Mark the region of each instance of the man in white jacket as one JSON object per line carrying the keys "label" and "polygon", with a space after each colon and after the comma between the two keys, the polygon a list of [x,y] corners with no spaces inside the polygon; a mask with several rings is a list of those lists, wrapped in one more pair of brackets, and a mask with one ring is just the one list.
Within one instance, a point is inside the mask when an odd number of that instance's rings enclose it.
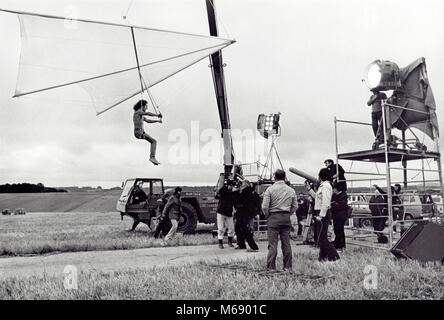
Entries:
{"label": "man in white jacket", "polygon": [[330,207],[332,195],[332,187],[329,181],[330,171],[326,168],[320,170],[319,174],[319,178],[321,182],[316,192],[312,188],[310,184],[306,180],[307,189],[311,196],[315,199],[314,214],[316,217],[316,223],[315,228],[317,228],[318,239],[315,239],[320,248],[319,257],[319,261],[334,261],[340,258],[336,250],[328,239],[327,233],[329,224],[331,217]]}

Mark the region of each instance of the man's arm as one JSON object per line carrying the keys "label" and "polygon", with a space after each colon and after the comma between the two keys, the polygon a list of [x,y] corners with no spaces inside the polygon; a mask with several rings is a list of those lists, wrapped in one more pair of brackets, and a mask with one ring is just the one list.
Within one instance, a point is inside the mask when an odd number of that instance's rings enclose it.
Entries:
{"label": "man's arm", "polygon": [[145,118],[143,118],[144,121],[148,123],[156,123],[161,121],[159,120],[152,120]]}
{"label": "man's arm", "polygon": [[385,191],[380,188],[380,187],[375,184],[374,186],[381,194],[385,195],[387,193]]}
{"label": "man's arm", "polygon": [[262,211],[261,202],[262,202],[260,197],[258,193],[256,192],[253,193],[254,197],[255,207],[255,216],[258,215],[260,215]]}
{"label": "man's arm", "polygon": [[378,95],[373,94],[369,99],[367,103],[368,106],[372,105],[376,100],[377,96]]}
{"label": "man's arm", "polygon": [[171,196],[168,200],[168,201],[164,208],[162,212],[162,216],[166,216],[167,215],[170,208],[173,203],[173,196]]}
{"label": "man's arm", "polygon": [[262,210],[264,214],[266,219],[268,219],[269,214],[270,198],[270,193],[268,188],[264,193],[262,204]]}
{"label": "man's arm", "polygon": [[325,217],[326,214],[329,208],[330,208],[332,195],[331,189],[327,188],[323,188],[322,193],[322,206],[319,215],[321,217]]}
{"label": "man's arm", "polygon": [[154,116],[158,117],[159,115],[154,113],[148,112],[141,112],[141,115],[146,116]]}
{"label": "man's arm", "polygon": [[297,198],[296,194],[295,192],[292,198],[292,202],[291,204],[290,213],[291,215],[295,213],[298,207]]}
{"label": "man's arm", "polygon": [[316,193],[314,189],[313,190],[312,186],[308,180],[307,179],[304,183],[306,187],[307,191],[311,197],[315,198],[316,197]]}

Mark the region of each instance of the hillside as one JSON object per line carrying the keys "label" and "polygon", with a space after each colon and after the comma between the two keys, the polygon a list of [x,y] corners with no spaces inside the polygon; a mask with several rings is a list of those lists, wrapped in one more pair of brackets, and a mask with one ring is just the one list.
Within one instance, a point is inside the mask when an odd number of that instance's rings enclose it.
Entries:
{"label": "hillside", "polygon": [[[24,208],[26,212],[109,212],[116,211],[116,203],[122,191],[121,189],[101,191],[95,190],[87,191],[78,189],[81,191],[77,191],[62,193],[8,193],[0,194],[0,211],[6,208],[13,210],[17,208]],[[207,194],[213,194],[212,187],[184,187],[184,191],[199,191]],[[166,191],[169,188],[165,187]]]}
{"label": "hillside", "polygon": [[58,193],[32,193],[0,194],[0,210],[7,208],[14,210],[17,208],[23,208],[28,212],[105,212],[116,211],[116,203],[121,192],[121,190],[115,190],[111,191],[78,192]]}

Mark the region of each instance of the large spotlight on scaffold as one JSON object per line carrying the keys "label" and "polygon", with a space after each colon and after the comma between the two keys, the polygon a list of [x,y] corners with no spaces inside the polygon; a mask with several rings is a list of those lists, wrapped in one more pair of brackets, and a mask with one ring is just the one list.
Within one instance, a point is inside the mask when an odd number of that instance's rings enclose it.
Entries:
{"label": "large spotlight on scaffold", "polygon": [[439,136],[439,129],[436,111],[436,106],[432,90],[429,81],[426,65],[425,58],[421,57],[412,62],[407,66],[399,68],[397,64],[393,62],[385,60],[375,60],[367,66],[364,80],[371,91],[382,91],[393,90],[393,93],[386,103],[387,105],[391,106],[389,110],[389,127],[398,129],[402,131],[412,128],[416,128],[428,135],[431,139],[436,140]]}
{"label": "large spotlight on scaffold", "polygon": [[370,90],[375,91],[380,91],[393,90],[401,86],[400,78],[399,73],[399,68],[396,63],[390,61],[384,60],[376,60],[371,63],[367,66],[365,73],[365,78],[363,79]]}
{"label": "large spotlight on scaffold", "polygon": [[267,139],[268,139],[269,136],[273,135],[277,135],[279,132],[279,127],[280,113],[274,114],[275,113],[267,115],[263,114],[258,115],[257,125],[257,129],[262,136]]}

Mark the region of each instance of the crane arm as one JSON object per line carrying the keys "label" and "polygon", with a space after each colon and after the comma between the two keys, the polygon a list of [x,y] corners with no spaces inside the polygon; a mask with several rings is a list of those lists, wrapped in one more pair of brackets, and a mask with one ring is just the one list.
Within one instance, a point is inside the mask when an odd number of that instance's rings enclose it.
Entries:
{"label": "crane arm", "polygon": [[[217,102],[218,109],[222,132],[222,136],[224,147],[224,170],[226,176],[230,174],[233,167],[234,159],[234,153],[232,144],[231,127],[227,99],[223,66],[222,53],[223,52],[219,51],[210,56],[210,64],[212,71],[213,80]],[[209,25],[210,35],[213,36],[218,36],[217,22],[215,13],[214,0],[206,0],[206,5]]]}

